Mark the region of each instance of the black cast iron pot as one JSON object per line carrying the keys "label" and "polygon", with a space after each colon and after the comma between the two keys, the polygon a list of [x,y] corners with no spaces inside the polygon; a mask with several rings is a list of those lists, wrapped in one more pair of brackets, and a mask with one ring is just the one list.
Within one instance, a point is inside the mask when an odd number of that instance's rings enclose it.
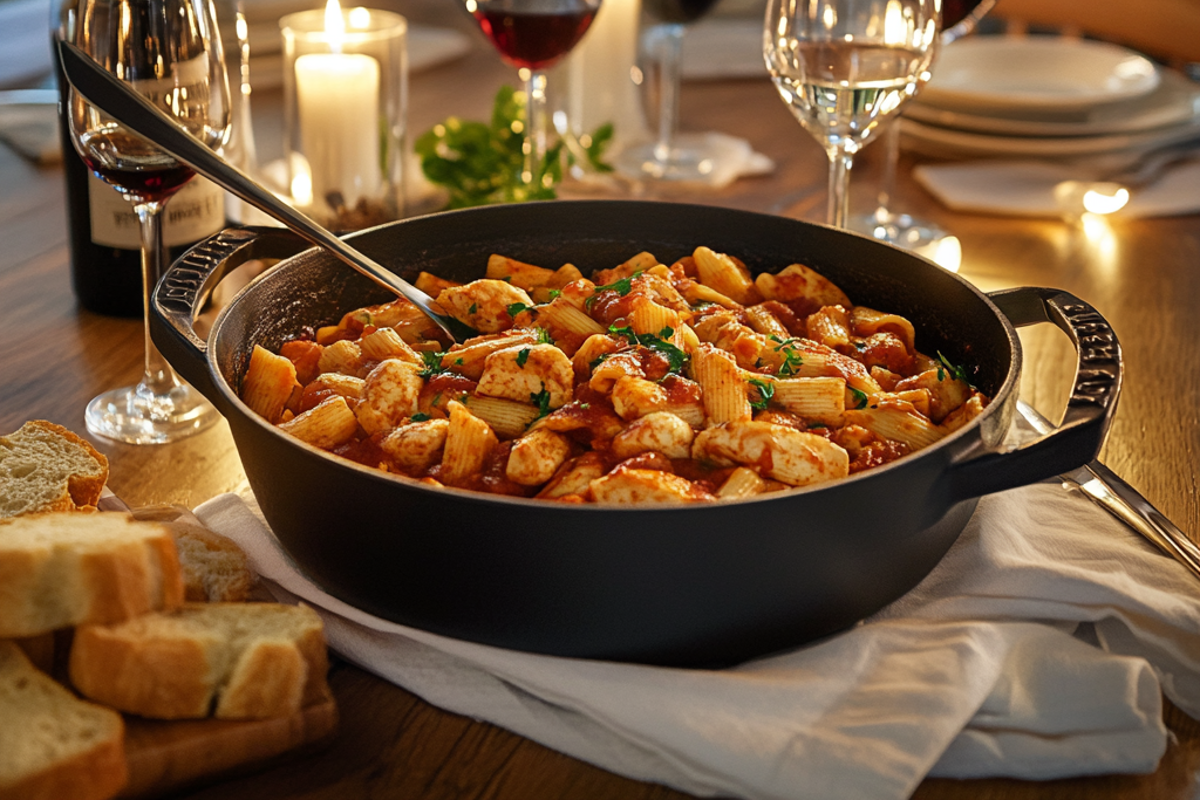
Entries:
{"label": "black cast iron pot", "polygon": [[[327,592],[380,617],[452,637],[547,654],[679,665],[712,665],[736,662],[832,634],[877,611],[919,583],[951,546],[983,494],[1035,482],[1082,465],[1097,455],[1120,390],[1121,366],[1118,344],[1108,324],[1087,304],[1057,289],[1022,288],[985,295],[960,278],[916,256],[862,237],[789,219],[714,207],[631,201],[560,201],[448,212],[382,226],[353,236],[357,247],[412,281],[420,269],[462,282],[482,276],[491,252],[554,268],[570,261],[584,272],[612,266],[645,249],[667,264],[703,245],[742,258],[755,273],[803,261],[839,284],[855,303],[906,315],[918,329],[917,348],[973,367],[973,381],[994,400],[980,418],[926,450],[839,482],[739,502],[662,508],[575,506],[433,488],[344,461],[275,430],[238,399],[240,380],[254,343],[273,349],[306,325],[334,324],[345,311],[391,296],[323,252],[305,250],[268,271],[233,297],[203,341],[193,323],[220,277],[250,258],[290,256],[304,247],[296,237],[278,230],[230,229],[191,250],[157,287],[152,317],[153,337],[173,365],[214,403],[229,421],[247,476],[268,521],[293,560]],[[1080,368],[1060,430],[1010,453],[998,451],[1016,402],[1022,352],[1013,327],[1050,321],[1066,331],[1077,344]]]}

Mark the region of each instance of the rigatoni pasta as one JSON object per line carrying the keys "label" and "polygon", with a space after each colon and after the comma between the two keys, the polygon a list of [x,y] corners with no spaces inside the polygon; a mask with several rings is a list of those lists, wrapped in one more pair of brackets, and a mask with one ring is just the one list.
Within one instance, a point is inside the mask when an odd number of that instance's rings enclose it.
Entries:
{"label": "rigatoni pasta", "polygon": [[256,347],[242,380],[242,397],[249,407],[293,436],[351,460],[432,485],[569,503],[660,504],[734,501],[840,479],[885,464],[935,443],[982,413],[989,399],[970,384],[968,371],[916,349],[917,331],[904,316],[853,304],[841,288],[807,265],[793,264],[753,277],[738,258],[703,246],[667,265],[646,250],[587,278],[572,264],[531,264],[500,253],[488,259],[485,278],[461,284],[424,273],[419,280],[445,310],[481,334],[448,347],[405,299],[350,311],[337,323],[284,343],[278,355]]}

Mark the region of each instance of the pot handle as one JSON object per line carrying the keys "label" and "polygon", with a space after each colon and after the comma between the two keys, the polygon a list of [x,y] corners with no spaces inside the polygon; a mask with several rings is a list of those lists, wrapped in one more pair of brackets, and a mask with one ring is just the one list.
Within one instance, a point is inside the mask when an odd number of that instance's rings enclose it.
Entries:
{"label": "pot handle", "polygon": [[989,293],[989,297],[1017,328],[1049,321],[1067,333],[1075,347],[1078,359],[1074,383],[1061,425],[1055,430],[1008,452],[970,453],[952,466],[948,475],[955,500],[979,496],[1040,481],[1083,466],[1098,456],[1116,407],[1123,375],[1121,351],[1116,335],[1106,320],[1090,305],[1067,292],[1053,288],[1023,287]]}
{"label": "pot handle", "polygon": [[220,395],[208,371],[206,333],[197,332],[196,323],[212,293],[223,278],[238,267],[253,259],[280,259],[289,257],[311,246],[304,239],[284,229],[271,227],[227,228],[191,248],[167,270],[153,293],[150,318],[151,335],[156,345],[172,366],[190,383],[215,404],[221,405]]}

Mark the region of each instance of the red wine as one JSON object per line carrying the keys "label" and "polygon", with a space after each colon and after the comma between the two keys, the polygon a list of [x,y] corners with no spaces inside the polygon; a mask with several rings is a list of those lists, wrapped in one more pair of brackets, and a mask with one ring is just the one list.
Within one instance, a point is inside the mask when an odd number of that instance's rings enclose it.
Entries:
{"label": "red wine", "polygon": [[717,0],[644,0],[643,7],[654,19],[664,22],[681,24],[692,22],[704,15],[716,4]]}
{"label": "red wine", "polygon": [[164,202],[194,176],[194,171],[136,136],[130,134],[114,125],[107,125],[97,130],[85,132],[80,137],[83,161],[95,173],[133,201]]}
{"label": "red wine", "polygon": [[988,7],[994,4],[995,0],[943,0],[942,7],[942,29],[947,30],[961,23],[974,13],[979,6],[984,5]]}
{"label": "red wine", "polygon": [[[138,224],[130,203],[92,173],[74,150],[65,116],[59,120],[73,290],[80,304],[90,312],[139,319],[143,313],[143,296]],[[197,242],[219,231],[225,224],[224,193],[209,182],[198,179],[186,185],[166,206],[164,232],[169,257],[172,262]],[[67,92],[60,89],[61,109],[65,108]],[[58,86],[65,87],[66,83],[58,67]]]}
{"label": "red wine", "polygon": [[598,8],[572,3],[564,6],[543,11],[514,11],[496,5],[481,7],[473,13],[481,28],[501,54],[505,61],[513,66],[536,69],[548,67],[571,50],[589,28]]}

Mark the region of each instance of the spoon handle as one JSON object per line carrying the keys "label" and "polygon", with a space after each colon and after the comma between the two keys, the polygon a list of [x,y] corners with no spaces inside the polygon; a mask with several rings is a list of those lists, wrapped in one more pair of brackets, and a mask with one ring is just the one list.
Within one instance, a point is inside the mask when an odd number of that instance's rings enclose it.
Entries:
{"label": "spoon handle", "polygon": [[210,180],[268,214],[306,239],[329,250],[341,260],[382,286],[397,293],[414,304],[453,340],[460,341],[476,333],[442,311],[431,297],[365,255],[281,199],[215,153],[169,117],[69,42],[58,40],[56,44],[65,75],[73,88],[90,103]]}

